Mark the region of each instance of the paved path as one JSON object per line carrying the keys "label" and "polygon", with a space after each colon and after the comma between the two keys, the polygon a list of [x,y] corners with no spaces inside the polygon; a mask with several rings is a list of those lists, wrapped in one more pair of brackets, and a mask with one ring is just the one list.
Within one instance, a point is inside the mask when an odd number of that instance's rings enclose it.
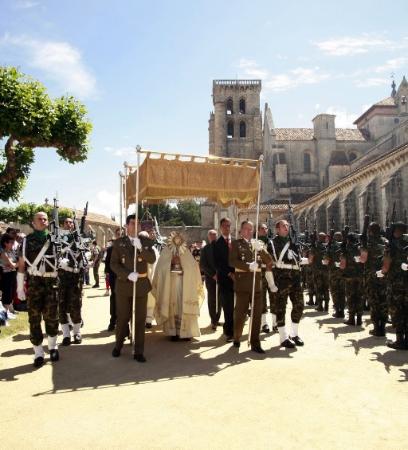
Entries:
{"label": "paved path", "polygon": [[32,369],[32,350],[26,334],[0,341],[0,377],[2,421],[1,448],[14,449],[150,448],[161,449],[309,448],[314,449],[362,448],[367,449],[408,448],[408,352],[395,352],[386,347],[383,340],[370,337],[367,328],[359,332],[328,316],[307,309],[301,328],[301,335],[307,344],[297,351],[279,350],[277,334],[265,337],[263,344],[268,354],[262,356],[249,352],[245,343],[239,351],[224,343],[220,330],[214,334],[205,326],[209,323],[205,303],[202,309],[202,337],[193,343],[169,342],[157,328],[148,333],[146,349],[147,364],[136,363],[130,356],[130,349],[127,345],[120,359],[110,357],[114,339],[113,335],[104,331],[108,322],[108,297],[103,297],[104,289],[87,289],[84,304],[84,344],[61,349],[61,360],[55,364],[48,363],[38,371]]}

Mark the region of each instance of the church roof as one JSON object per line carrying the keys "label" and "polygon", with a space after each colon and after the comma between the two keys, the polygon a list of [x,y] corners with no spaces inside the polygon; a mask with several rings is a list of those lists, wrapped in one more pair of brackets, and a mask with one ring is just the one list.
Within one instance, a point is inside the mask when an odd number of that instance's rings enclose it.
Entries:
{"label": "church roof", "polygon": [[395,102],[394,98],[390,96],[374,104],[374,106],[395,106]]}
{"label": "church roof", "polygon": [[[314,137],[314,132],[313,128],[275,128],[276,141],[301,141],[312,140]],[[360,130],[356,129],[336,128],[336,140],[343,141],[365,141],[364,137]]]}

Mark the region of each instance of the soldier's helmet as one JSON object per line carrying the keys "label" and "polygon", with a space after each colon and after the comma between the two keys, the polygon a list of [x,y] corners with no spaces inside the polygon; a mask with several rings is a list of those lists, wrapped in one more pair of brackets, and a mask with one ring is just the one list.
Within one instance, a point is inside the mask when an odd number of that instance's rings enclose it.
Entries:
{"label": "soldier's helmet", "polygon": [[369,225],[368,230],[369,233],[374,236],[379,236],[381,232],[381,228],[379,224],[375,222],[371,222]]}
{"label": "soldier's helmet", "polygon": [[401,221],[397,221],[399,222],[395,222],[393,226],[394,230],[398,230],[402,232],[403,234],[407,233],[407,224]]}

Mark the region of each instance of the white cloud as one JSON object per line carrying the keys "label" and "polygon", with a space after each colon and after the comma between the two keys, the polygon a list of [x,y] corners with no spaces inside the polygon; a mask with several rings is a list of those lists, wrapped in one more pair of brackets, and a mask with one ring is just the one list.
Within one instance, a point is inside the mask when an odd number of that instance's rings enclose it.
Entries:
{"label": "white cloud", "polygon": [[392,59],[388,60],[382,65],[378,66],[374,68],[374,72],[379,73],[388,72],[392,72],[392,71],[400,68],[407,65],[408,63],[408,58],[406,57],[399,57]]}
{"label": "white cloud", "polygon": [[104,150],[114,156],[119,157],[134,157],[136,156],[136,152],[135,147],[127,146],[115,147],[107,146],[103,148],[105,149]]}
{"label": "white cloud", "polygon": [[355,37],[351,36],[346,36],[338,38],[334,38],[314,43],[323,53],[333,56],[348,56],[362,54],[372,51],[379,50],[384,50],[388,51],[406,48],[408,47],[408,38],[406,37],[399,42],[394,41],[383,37],[378,37],[372,34],[364,34]]}
{"label": "white cloud", "polygon": [[260,78],[263,79],[267,77],[268,73],[266,70],[260,68],[258,64],[254,61],[243,58],[242,57],[238,65],[239,68],[244,70],[245,74],[245,75],[256,78]]}
{"label": "white cloud", "polygon": [[243,71],[243,76],[262,78],[265,90],[278,92],[292,89],[300,85],[309,84],[316,84],[331,77],[329,73],[322,72],[318,66],[312,68],[298,67],[289,71],[286,73],[276,74],[270,73],[259,65],[256,61],[242,58],[237,66]]}
{"label": "white cloud", "polygon": [[119,211],[119,193],[117,192],[113,193],[105,189],[102,189],[96,193],[92,200],[92,212],[105,215],[105,216],[109,217],[113,214],[117,215],[117,211]]}
{"label": "white cloud", "polygon": [[57,83],[61,89],[71,94],[77,95],[81,98],[91,98],[96,96],[96,81],[94,77],[86,67],[82,59],[81,53],[77,49],[66,42],[39,40],[33,39],[24,35],[14,36],[7,34],[0,40],[0,46],[12,47],[15,49],[20,49],[22,53],[20,56],[26,60],[29,65],[43,71],[46,77]]}
{"label": "white cloud", "polygon": [[359,115],[354,113],[349,113],[345,108],[333,106],[329,106],[326,111],[327,114],[331,114],[336,116],[335,121],[336,128],[354,128],[353,122],[357,119]]}
{"label": "white cloud", "polygon": [[16,9],[30,9],[35,7],[39,5],[40,3],[35,1],[29,0],[19,0],[21,1],[17,1],[14,6],[15,6]]}
{"label": "white cloud", "polygon": [[299,67],[292,70],[287,73],[272,75],[267,78],[264,84],[266,89],[273,91],[284,91],[295,88],[301,85],[310,84],[316,84],[328,79],[331,77],[329,73],[322,72],[319,67],[309,68]]}
{"label": "white cloud", "polygon": [[389,84],[390,82],[391,81],[387,78],[374,77],[370,77],[366,79],[358,79],[354,81],[355,86],[360,88],[371,87],[379,86]]}

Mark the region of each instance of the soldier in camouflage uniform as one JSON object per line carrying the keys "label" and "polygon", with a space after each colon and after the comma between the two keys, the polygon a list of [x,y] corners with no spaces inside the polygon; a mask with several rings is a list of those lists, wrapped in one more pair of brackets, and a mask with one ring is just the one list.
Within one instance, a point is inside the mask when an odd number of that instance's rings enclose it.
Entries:
{"label": "soldier in camouflage uniform", "polygon": [[[390,348],[399,350],[403,349],[408,350],[408,270],[407,260],[408,254],[408,242],[403,234],[407,231],[406,223],[398,222],[393,225],[393,234],[384,258],[384,265],[382,271],[386,276],[389,290],[388,295],[389,309],[392,321],[392,324],[396,331],[396,340],[387,344]],[[379,276],[381,276],[381,272],[378,272]]]}
{"label": "soldier in camouflage uniform", "polygon": [[20,299],[25,298],[24,283],[25,273],[27,273],[27,293],[28,315],[30,327],[30,340],[34,347],[34,367],[41,367],[44,363],[44,353],[42,345],[43,339],[43,334],[40,321],[45,321],[45,330],[48,337],[48,346],[51,361],[58,361],[59,357],[57,344],[58,324],[57,274],[57,259],[56,250],[47,228],[48,224],[47,214],[43,212],[37,212],[34,217],[32,223],[34,231],[23,240],[20,250],[17,280],[17,294]]}
{"label": "soldier in camouflage uniform", "polygon": [[359,235],[355,233],[349,233],[346,240],[346,244],[342,251],[340,261],[340,265],[345,281],[345,290],[349,317],[345,324],[354,326],[356,325],[361,326],[362,324],[363,304],[361,278],[362,280],[362,265],[359,261],[360,256],[359,245]]}
{"label": "soldier in camouflage uniform", "polygon": [[306,304],[309,306],[314,306],[318,303],[313,300],[316,299],[316,291],[314,283],[312,266],[313,258],[311,248],[305,248],[303,251],[303,257],[308,258],[309,264],[302,265],[303,286],[306,286],[308,293],[309,300]]}
{"label": "soldier in camouflage uniform", "polygon": [[[297,253],[298,249],[294,248],[289,238],[289,223],[285,220],[279,220],[275,226],[277,235],[272,239],[273,271],[274,279],[278,290],[276,294],[276,304],[277,324],[280,337],[280,345],[287,348],[293,348],[296,346],[303,346],[305,342],[298,336],[298,326],[303,313],[304,303],[301,284],[300,263],[300,258]],[[285,325],[286,307],[288,296],[292,304],[291,319],[292,323],[290,335],[288,333]]]}
{"label": "soldier in camouflage uniform", "polygon": [[333,317],[338,318],[344,318],[345,302],[345,281],[341,269],[339,268],[342,236],[341,232],[334,233],[332,242],[327,247],[325,258],[327,262],[327,266],[329,271],[329,287],[331,295],[333,301],[334,311]]}
{"label": "soldier in camouflage uniform", "polygon": [[326,243],[327,235],[321,231],[318,236],[318,241],[315,246],[311,248],[312,256],[312,265],[311,265],[317,305],[316,310],[319,311],[328,311],[329,305],[329,274],[328,267],[323,264],[323,258],[326,253],[327,244]]}
{"label": "soldier in camouflage uniform", "polygon": [[386,282],[385,278],[378,278],[376,274],[382,268],[384,251],[387,240],[380,235],[381,229],[378,223],[372,222],[368,228],[368,235],[367,246],[360,249],[360,262],[364,264],[364,271],[366,278],[364,285],[366,296],[369,302],[371,319],[373,324],[373,330],[370,330],[370,334],[379,337],[385,336],[385,327],[387,322],[388,314],[386,290]]}
{"label": "soldier in camouflage uniform", "polygon": [[61,259],[59,265],[59,289],[58,293],[59,301],[59,321],[61,325],[63,336],[62,345],[67,346],[71,344],[71,334],[69,324],[69,316],[73,324],[73,343],[78,344],[82,343],[81,330],[80,332],[82,319],[81,315],[82,301],[82,294],[84,275],[84,267],[87,263],[83,254],[76,244],[72,233],[74,230],[74,223],[72,218],[65,218],[62,234],[62,244]]}
{"label": "soldier in camouflage uniform", "polygon": [[[262,263],[261,267],[262,275],[262,288],[261,295],[263,307],[262,313],[261,330],[265,333],[269,333],[270,330],[267,318],[268,314],[268,306],[267,301],[269,296],[270,311],[272,315],[272,329],[276,329],[276,298],[275,294],[270,289],[266,277],[266,265]],[[271,254],[272,250],[270,240],[268,237],[268,226],[263,223],[259,225],[258,232],[258,239],[263,242],[268,253]]]}

